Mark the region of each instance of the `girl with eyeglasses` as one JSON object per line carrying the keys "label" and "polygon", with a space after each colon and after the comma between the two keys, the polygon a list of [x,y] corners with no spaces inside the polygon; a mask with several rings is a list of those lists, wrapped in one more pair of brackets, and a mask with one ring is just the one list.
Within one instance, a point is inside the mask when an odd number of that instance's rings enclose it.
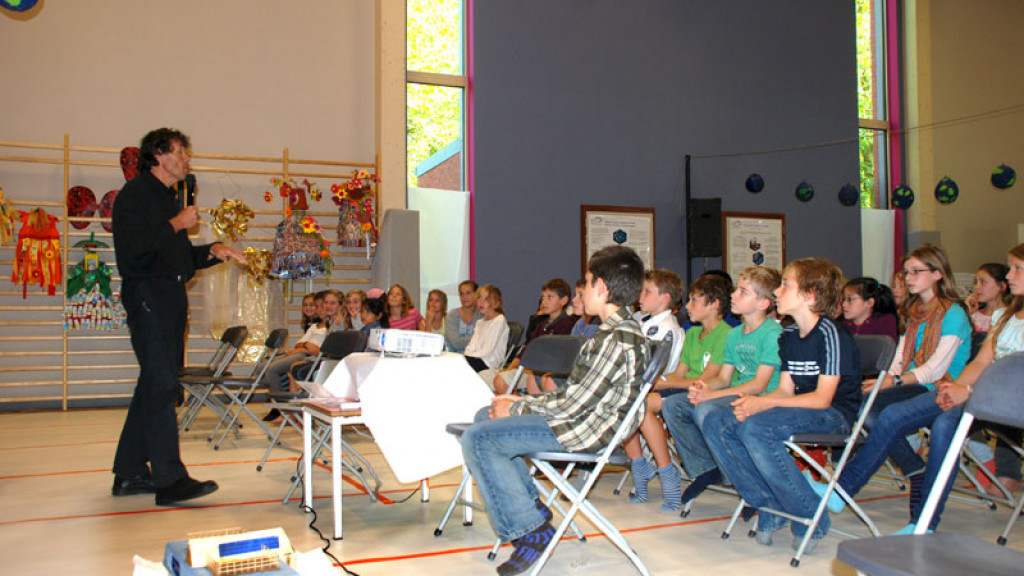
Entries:
{"label": "girl with eyeglasses", "polygon": [[[872,429],[865,444],[858,450],[838,483],[851,495],[855,494],[885,458],[887,443],[923,426],[931,426],[929,458],[925,472],[911,477],[910,524],[896,534],[913,532],[927,497],[962,416],[964,406],[979,378],[986,368],[1006,355],[1024,351],[1024,243],[1009,250],[1008,288],[1013,297],[1008,306],[995,312],[992,321],[992,327],[978,354],[955,379],[943,379],[938,384],[938,388],[920,396],[891,406],[883,412],[876,428]],[[1021,477],[1020,460],[1007,445],[1004,453],[1006,468],[996,471],[1000,481],[1010,494],[1020,486]],[[928,530],[934,530],[956,476],[952,475],[943,490],[943,495]],[[990,427],[997,427],[1015,442],[1020,443],[1022,431],[993,424],[985,424]],[[835,512],[842,509],[842,502],[830,497],[829,509]],[[915,489],[914,478],[920,478]]]}
{"label": "girl with eyeglasses", "polygon": [[845,285],[841,302],[843,326],[852,334],[877,335],[889,336],[895,342],[898,338],[898,321],[896,304],[891,290],[873,278],[867,277],[860,277],[848,281]]}
{"label": "girl with eyeglasses", "polygon": [[[971,326],[966,307],[958,295],[946,252],[938,245],[926,244],[909,253],[904,260],[902,274],[906,284],[907,296],[902,308],[907,328],[899,340],[894,358],[866,422],[869,431],[868,442],[856,452],[842,476],[840,484],[849,494],[854,495],[889,456],[910,480],[910,508],[912,513],[920,508],[925,475],[925,463],[906,440],[906,435],[931,424],[942,411],[937,402],[937,385],[957,379],[967,364],[970,350]],[[841,509],[840,502],[830,502],[830,510]]]}

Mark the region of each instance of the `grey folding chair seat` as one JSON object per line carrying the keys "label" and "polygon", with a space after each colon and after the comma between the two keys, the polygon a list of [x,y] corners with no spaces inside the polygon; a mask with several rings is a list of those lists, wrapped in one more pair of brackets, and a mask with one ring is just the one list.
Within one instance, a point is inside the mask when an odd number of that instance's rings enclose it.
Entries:
{"label": "grey folding chair seat", "polygon": [[[671,352],[671,336],[651,347],[655,349],[642,377],[642,385],[636,398],[608,446],[597,452],[536,452],[525,455],[533,464],[554,486],[555,490],[562,492],[570,500],[570,507],[557,527],[550,543],[530,570],[531,575],[538,574],[549,558],[577,514],[581,512],[624,553],[639,573],[646,576],[649,572],[637,553],[632,549],[619,530],[587,498],[604,467],[609,464],[628,466],[630,459],[620,447],[636,418],[643,418],[642,410],[645,404],[647,394],[668,363]],[[579,490],[568,481],[574,467],[581,464],[594,465]],[[563,472],[556,469],[554,464],[565,465]]]}
{"label": "grey folding chair seat", "polygon": [[[587,339],[580,336],[558,335],[544,335],[531,342],[520,359],[520,365],[509,384],[514,391],[525,369],[537,373],[550,373],[558,375],[566,375],[572,370],[580,350]],[[474,509],[484,511],[485,507],[472,501],[472,478],[468,469],[464,465],[462,480],[437,527],[434,532],[434,536],[440,536],[457,506],[464,506],[463,525],[467,526],[472,525],[472,513]],[[461,441],[462,434],[472,423],[454,423],[446,426],[446,431]],[[549,506],[553,505],[561,512],[565,512],[555,498],[555,494],[539,486]],[[493,560],[501,543],[499,539],[487,557]],[[576,529],[577,536],[582,539],[582,533]]]}
{"label": "grey folding chair seat", "polygon": [[225,331],[228,340],[226,350],[221,356],[215,367],[213,373],[209,375],[189,375],[179,377],[179,382],[187,396],[182,408],[179,412],[179,432],[187,431],[191,427],[201,410],[205,406],[215,413],[219,419],[226,412],[227,406],[224,402],[214,396],[215,382],[226,375],[230,374],[229,369],[237,355],[237,351],[247,338],[248,332],[247,328],[243,326],[236,326]]}
{"label": "grey folding chair seat", "polygon": [[[791,566],[798,567],[815,529],[826,510],[828,500],[833,491],[839,494],[849,507],[867,527],[872,536],[878,537],[880,533],[871,519],[852,497],[838,485],[838,481],[853,451],[863,443],[864,422],[877,396],[885,372],[890,365],[896,348],[895,342],[887,336],[859,335],[855,337],[860,357],[860,366],[862,373],[877,373],[878,377],[868,397],[861,405],[857,419],[849,434],[793,434],[785,443],[787,449],[829,482],[812,518],[803,518],[781,511],[765,509],[773,514],[804,524],[808,528],[795,554],[790,561]],[[834,464],[831,472],[821,465],[807,452],[807,448],[825,448],[832,451],[842,450],[840,457]],[[741,516],[746,503],[741,499],[722,535],[722,539],[728,539],[736,522]],[[831,532],[851,537],[833,527]],[[750,535],[755,535],[752,529]]]}
{"label": "grey folding chair seat", "polygon": [[212,379],[218,392],[228,400],[227,408],[207,440],[212,443],[218,432],[222,432],[214,444],[214,450],[219,448],[229,432],[235,431],[236,437],[242,425],[237,421],[243,412],[247,414],[264,432],[269,439],[274,433],[255,415],[247,405],[258,387],[263,386],[263,379],[269,366],[273,362],[288,336],[288,329],[280,328],[271,331],[264,342],[264,346],[247,376],[224,376]]}
{"label": "grey folding chair seat", "polygon": [[943,491],[937,487],[945,486],[956,467],[961,450],[974,420],[978,419],[1018,427],[1024,427],[1024,351],[1004,357],[990,365],[980,377],[965,407],[965,411],[925,504],[913,535],[884,537],[870,540],[844,541],[838,547],[838,559],[855,568],[859,573],[877,576],[937,576],[970,574],[974,576],[1002,576],[1019,573],[1024,565],[1024,553],[989,543],[973,537],[951,533],[925,534],[937,508]]}

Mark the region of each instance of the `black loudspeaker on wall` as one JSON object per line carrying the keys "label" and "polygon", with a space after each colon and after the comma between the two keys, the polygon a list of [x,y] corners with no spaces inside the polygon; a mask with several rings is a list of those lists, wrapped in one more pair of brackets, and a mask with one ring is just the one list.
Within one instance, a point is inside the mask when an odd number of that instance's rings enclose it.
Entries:
{"label": "black loudspeaker on wall", "polygon": [[690,257],[722,257],[721,198],[701,198],[688,200],[687,221],[689,253]]}

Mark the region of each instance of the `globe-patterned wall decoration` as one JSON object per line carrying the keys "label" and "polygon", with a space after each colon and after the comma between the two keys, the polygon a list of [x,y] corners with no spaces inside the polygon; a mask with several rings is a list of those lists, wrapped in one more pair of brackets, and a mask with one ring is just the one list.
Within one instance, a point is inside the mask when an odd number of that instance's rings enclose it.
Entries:
{"label": "globe-patterned wall decoration", "polygon": [[24,12],[30,10],[36,5],[38,0],[0,0],[0,8],[2,8],[17,12]]}
{"label": "globe-patterned wall decoration", "polygon": [[999,189],[1007,189],[1011,187],[1015,184],[1016,176],[1015,170],[1011,167],[1005,164],[1000,164],[992,173],[991,178],[991,182],[993,186]]}
{"label": "globe-patterned wall decoration", "polygon": [[760,193],[764,188],[765,183],[763,178],[760,174],[752,173],[746,178],[745,186],[749,193]]}
{"label": "globe-patterned wall decoration", "polygon": [[860,194],[858,188],[851,183],[847,183],[839,189],[838,198],[839,202],[844,206],[851,207],[859,204]]}
{"label": "globe-patterned wall decoration", "polygon": [[903,184],[894,189],[891,196],[891,207],[905,210],[909,208],[913,205],[915,198],[914,191],[907,185]]}
{"label": "globe-patterned wall decoration", "polygon": [[809,202],[814,196],[814,190],[813,186],[805,181],[803,181],[795,188],[795,195],[798,200],[802,202]]}
{"label": "globe-patterned wall decoration", "polygon": [[943,204],[951,204],[956,201],[959,195],[959,188],[956,182],[947,176],[944,176],[935,188],[935,196],[936,200]]}

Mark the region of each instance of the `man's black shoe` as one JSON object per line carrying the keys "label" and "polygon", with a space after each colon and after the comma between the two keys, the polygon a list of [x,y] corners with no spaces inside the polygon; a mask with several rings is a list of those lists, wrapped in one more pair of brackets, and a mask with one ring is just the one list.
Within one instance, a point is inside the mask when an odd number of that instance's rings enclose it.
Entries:
{"label": "man's black shoe", "polygon": [[217,483],[213,481],[199,481],[187,476],[165,487],[157,488],[155,500],[156,505],[164,506],[187,500],[198,498],[214,492],[218,489]]}
{"label": "man's black shoe", "polygon": [[277,419],[281,417],[281,412],[276,408],[272,408],[267,415],[261,419],[265,422],[272,422]]}
{"label": "man's black shoe", "polygon": [[119,496],[134,495],[146,493],[153,493],[157,491],[150,473],[145,473],[140,475],[131,477],[124,477],[115,475],[114,481],[111,492],[113,496]]}

